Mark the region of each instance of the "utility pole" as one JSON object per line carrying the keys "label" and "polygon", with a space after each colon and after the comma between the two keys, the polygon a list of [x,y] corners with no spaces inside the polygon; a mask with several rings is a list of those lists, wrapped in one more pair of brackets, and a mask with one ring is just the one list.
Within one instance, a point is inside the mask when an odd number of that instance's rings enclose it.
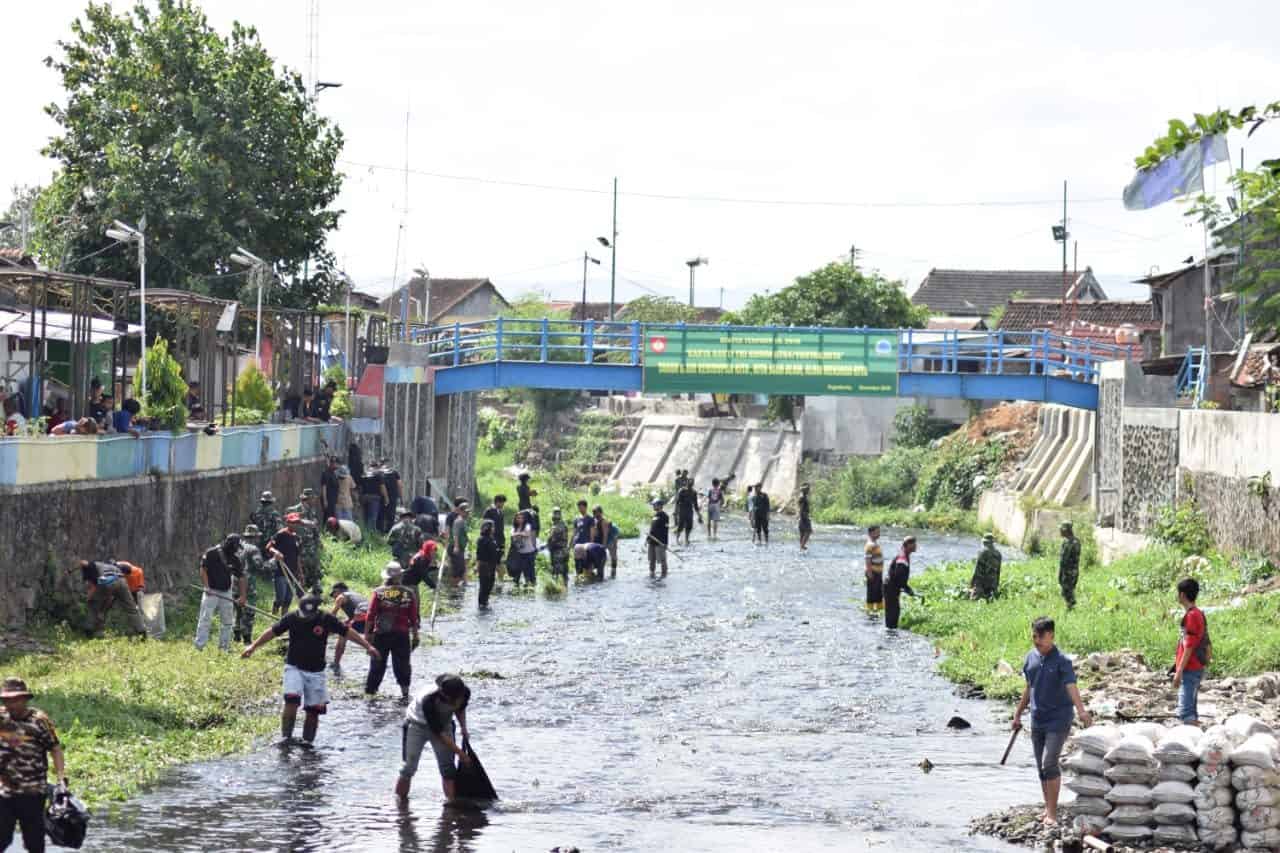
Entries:
{"label": "utility pole", "polygon": [[697,257],[685,262],[689,268],[689,307],[695,307],[695,269],[699,266],[708,264],[709,260],[705,257]]}
{"label": "utility pole", "polygon": [[613,180],[612,234],[611,249],[611,266],[609,308],[608,317],[610,322],[614,322],[615,316],[616,288],[616,247],[618,236],[617,222],[618,208],[618,180],[616,175]]}
{"label": "utility pole", "polygon": [[856,272],[857,270],[857,256],[858,252],[856,248],[856,244],[850,244],[849,260],[851,271]]}

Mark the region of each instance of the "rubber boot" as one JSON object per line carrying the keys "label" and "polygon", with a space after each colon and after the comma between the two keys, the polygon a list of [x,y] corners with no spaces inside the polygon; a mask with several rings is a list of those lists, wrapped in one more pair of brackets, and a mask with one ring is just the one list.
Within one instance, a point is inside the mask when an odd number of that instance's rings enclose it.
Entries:
{"label": "rubber boot", "polygon": [[308,714],[304,722],[303,733],[303,740],[309,744],[313,742],[316,736],[318,725],[318,715],[312,714]]}
{"label": "rubber boot", "polygon": [[410,779],[403,777],[398,777],[395,786],[395,794],[398,800],[404,801],[408,799],[411,783]]}
{"label": "rubber boot", "polygon": [[296,721],[296,716],[286,718],[282,716],[281,727],[281,735],[283,739],[292,740]]}

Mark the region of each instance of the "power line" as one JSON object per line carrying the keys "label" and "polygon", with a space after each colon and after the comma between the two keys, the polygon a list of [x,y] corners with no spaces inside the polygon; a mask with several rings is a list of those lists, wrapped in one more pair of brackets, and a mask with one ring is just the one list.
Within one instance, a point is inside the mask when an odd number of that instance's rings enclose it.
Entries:
{"label": "power line", "polygon": [[[771,206],[860,208],[875,209],[898,208],[908,209],[989,207],[1006,208],[1058,206],[1060,199],[1006,199],[940,202],[876,201],[854,201],[799,199],[771,199],[744,197],[627,191],[619,191],[620,196],[657,200]],[[498,186],[599,195],[612,195],[611,189],[498,179],[471,175],[460,175],[353,161],[342,159],[339,163],[366,169],[400,172],[437,179]],[[1117,203],[1116,197],[1073,199],[1074,204]]]}

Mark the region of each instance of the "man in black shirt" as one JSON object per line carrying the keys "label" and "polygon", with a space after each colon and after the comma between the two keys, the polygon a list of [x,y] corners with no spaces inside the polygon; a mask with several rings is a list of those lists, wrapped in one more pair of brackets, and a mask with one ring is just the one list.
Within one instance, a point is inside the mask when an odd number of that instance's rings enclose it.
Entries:
{"label": "man in black shirt", "polygon": [[798,522],[799,544],[802,551],[807,551],[807,546],[812,533],[810,490],[810,484],[806,483],[801,486],[798,502]]}
{"label": "man in black shirt", "polygon": [[760,539],[763,544],[767,545],[769,540],[769,526],[770,499],[763,489],[763,483],[757,483],[756,488],[756,494],[754,506],[754,517],[753,521],[755,529],[759,532]]}
{"label": "man in black shirt", "polygon": [[337,516],[336,506],[338,493],[339,483],[337,475],[338,461],[337,457],[329,457],[327,466],[322,473],[321,480],[323,508],[323,518],[326,519]]}
{"label": "man in black shirt", "polygon": [[518,478],[519,482],[517,488],[518,510],[525,510],[531,508],[531,491],[529,483],[530,477],[529,473],[521,473]]}
{"label": "man in black shirt", "polygon": [[487,515],[482,524],[476,550],[476,564],[479,583],[478,604],[481,609],[487,608],[490,595],[495,583],[497,566],[501,559],[501,547],[494,535],[495,523]]}
{"label": "man in black shirt", "polygon": [[198,650],[202,650],[208,642],[211,624],[215,611],[220,621],[219,649],[228,652],[235,619],[234,604],[247,605],[247,577],[240,559],[240,538],[238,534],[232,534],[227,536],[221,544],[205,551],[201,560],[200,571],[204,592],[202,596],[196,632],[195,645]]}
{"label": "man in black shirt", "polygon": [[299,602],[298,610],[288,613],[279,621],[261,634],[241,655],[246,659],[271,638],[289,634],[283,683],[284,703],[281,720],[281,736],[287,740],[292,738],[299,704],[305,709],[303,740],[312,744],[316,735],[319,715],[326,712],[328,700],[325,664],[328,636],[333,634],[359,644],[374,658],[380,656],[363,635],[351,629],[331,613],[321,611],[321,598],[316,595],[306,595]]}
{"label": "man in black shirt", "polygon": [[505,522],[504,509],[507,499],[505,495],[499,494],[494,496],[492,505],[485,510],[482,517],[482,528],[485,521],[492,522],[493,528],[492,537],[500,554],[505,551]]}
{"label": "man in black shirt", "polygon": [[300,545],[298,529],[301,523],[301,516],[297,513],[289,513],[285,519],[287,526],[276,532],[266,545],[267,554],[272,558],[272,576],[274,589],[273,614],[287,612],[293,597],[293,585],[298,582],[300,567]]}
{"label": "man in black shirt", "polygon": [[668,564],[667,553],[669,541],[669,516],[663,509],[663,502],[656,498],[653,502],[654,513],[649,527],[647,543],[650,575],[654,576],[657,563],[661,563],[663,578],[668,574]]}

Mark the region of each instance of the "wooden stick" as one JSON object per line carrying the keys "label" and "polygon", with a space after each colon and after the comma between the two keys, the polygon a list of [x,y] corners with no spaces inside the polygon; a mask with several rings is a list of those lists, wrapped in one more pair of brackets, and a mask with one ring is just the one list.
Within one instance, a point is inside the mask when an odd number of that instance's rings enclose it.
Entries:
{"label": "wooden stick", "polygon": [[647,534],[647,539],[671,555],[676,557],[682,563],[684,562],[684,558],[677,552],[672,550],[669,546],[665,545],[654,538],[651,534]]}
{"label": "wooden stick", "polygon": [[1022,728],[1020,727],[1014,730],[1008,742],[1008,744],[1000,761],[1000,765],[1004,765],[1006,762],[1010,754],[1016,740]]}
{"label": "wooden stick", "polygon": [[1082,837],[1082,842],[1085,847],[1105,853],[1115,853],[1115,848],[1114,846],[1091,835],[1086,835]]}

